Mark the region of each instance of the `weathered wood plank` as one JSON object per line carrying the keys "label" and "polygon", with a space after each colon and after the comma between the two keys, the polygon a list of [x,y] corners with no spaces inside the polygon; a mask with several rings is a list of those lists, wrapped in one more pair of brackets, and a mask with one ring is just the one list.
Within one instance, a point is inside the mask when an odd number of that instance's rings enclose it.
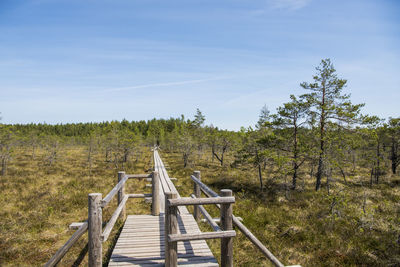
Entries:
{"label": "weathered wood plank", "polygon": [[146,194],[128,194],[126,195],[130,198],[141,198],[152,197],[152,194],[148,193],[144,193]]}
{"label": "weathered wood plank", "polygon": [[[160,262],[164,261],[164,257],[159,256],[157,257],[152,257],[136,258],[128,257],[114,258],[109,261],[112,262],[138,262],[140,261],[144,262],[149,261],[155,261]],[[211,256],[201,256],[195,257],[197,256],[183,257],[183,256],[178,259],[178,262],[189,262],[195,259],[198,261],[210,261],[215,260],[215,258]]]}
{"label": "weathered wood plank", "polygon": [[231,238],[236,236],[236,232],[234,230],[230,230],[228,231],[208,232],[204,233],[190,234],[170,234],[168,237],[168,241],[171,242],[183,241],[196,240],[212,239],[221,238]]}
{"label": "weathered wood plank", "polygon": [[[167,248],[166,241],[168,232],[179,235],[199,235],[201,232],[196,222],[185,206],[169,206],[173,209],[178,209],[180,215],[170,216],[165,217],[165,200],[164,196],[165,192],[173,192],[179,200],[180,196],[171,180],[161,159],[156,149],[153,156],[154,162],[154,171],[158,173],[159,185],[152,184],[153,192],[153,198],[155,193],[154,187],[159,188],[160,206],[160,216],[142,215],[129,215],[121,232],[110,259],[109,266],[164,266]],[[179,266],[218,266],[216,259],[212,254],[207,244],[204,240],[198,240],[194,241],[176,241],[174,245],[175,256]],[[173,229],[165,229],[165,219],[175,221]]]}
{"label": "weathered wood plank", "polygon": [[[148,251],[137,251],[133,252],[123,251],[116,252],[111,258],[112,260],[122,258],[131,257],[135,259],[141,258],[152,257],[164,257],[165,253],[162,251],[160,252],[152,251],[146,250]],[[200,251],[195,251],[191,250],[193,251],[184,251],[177,254],[179,258],[180,257],[186,258],[193,257],[197,257],[202,256],[213,257],[212,253],[206,250]]]}
{"label": "weathered wood plank", "polygon": [[221,197],[201,198],[192,198],[187,197],[183,198],[175,199],[168,200],[168,204],[171,206],[193,205],[198,205],[217,204],[230,204],[235,203],[235,197]]}
{"label": "weathered wood plank", "polygon": [[69,225],[69,229],[71,230],[75,230],[79,229],[82,225],[86,223],[87,225],[87,221],[83,222],[74,222]]}
{"label": "weathered wood plank", "polygon": [[[129,215],[111,256],[109,266],[164,266],[165,254],[165,242],[164,215],[157,216],[145,215]],[[178,266],[218,266],[218,263],[204,240],[197,240],[195,241],[177,241],[177,254]],[[192,215],[188,214],[182,214],[177,216],[177,233],[188,234],[201,234],[200,230]]]}
{"label": "weathered wood plank", "polygon": [[127,174],[126,177],[127,175],[128,179],[137,178],[147,178],[151,177],[151,174]]}

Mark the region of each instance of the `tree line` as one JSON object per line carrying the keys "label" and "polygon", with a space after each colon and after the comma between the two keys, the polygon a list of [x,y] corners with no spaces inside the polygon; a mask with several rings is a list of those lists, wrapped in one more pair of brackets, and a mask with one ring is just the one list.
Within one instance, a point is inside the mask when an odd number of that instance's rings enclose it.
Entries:
{"label": "tree line", "polygon": [[220,129],[211,125],[205,125],[205,117],[198,108],[193,119],[177,118],[130,121],[125,120],[95,123],[75,123],[51,125],[45,123],[33,124],[0,124],[0,147],[1,175],[6,175],[8,163],[19,148],[30,149],[30,155],[34,160],[36,149],[40,147],[46,151],[45,164],[52,165],[59,155],[59,148],[66,145],[82,145],[87,147],[87,160],[90,171],[94,153],[103,153],[105,161],[117,167],[140,156],[140,146],[149,146],[158,145],[164,150],[181,153],[184,168],[189,166],[194,159],[207,153],[210,161],[216,161],[219,165],[234,168],[251,165],[257,173],[261,191],[265,187],[263,174],[266,170],[275,171],[285,177],[291,176],[291,189],[296,189],[299,177],[306,174],[315,178],[315,189],[319,190],[322,185],[322,179],[326,177],[326,184],[328,188],[333,175],[340,175],[346,184],[347,177],[363,170],[369,173],[369,184],[378,183],[381,176],[389,171],[397,175],[400,162],[400,117],[384,119],[360,113],[364,104],[353,104],[350,99],[350,95],[343,92],[347,81],[338,77],[332,62],[328,59],[323,59],[317,68],[311,82],[304,82],[299,85],[305,90],[301,95],[290,95],[289,100],[276,109],[276,113],[271,113],[266,106],[261,109],[258,122],[254,127],[243,128],[239,131],[231,131]]}

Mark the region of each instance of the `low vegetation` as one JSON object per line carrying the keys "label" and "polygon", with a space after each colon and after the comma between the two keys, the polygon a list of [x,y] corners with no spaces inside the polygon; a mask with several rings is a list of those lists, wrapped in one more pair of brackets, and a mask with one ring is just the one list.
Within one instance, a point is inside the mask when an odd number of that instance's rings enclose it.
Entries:
{"label": "low vegetation", "polygon": [[[349,176],[346,184],[337,172],[336,179],[332,179],[329,192],[326,187],[315,193],[314,178],[302,172],[297,191],[288,189],[284,182],[285,180],[276,169],[266,173],[265,189],[261,193],[258,187],[257,175],[249,168],[238,169],[227,166],[222,169],[216,161],[213,165],[205,154],[197,159],[191,168],[183,169],[179,161],[179,153],[162,154],[171,167],[171,175],[178,178],[186,195],[191,194],[192,187],[189,175],[196,169],[201,170],[202,180],[217,192],[224,188],[232,189],[237,200],[234,207],[234,215],[242,217],[245,225],[285,264],[300,264],[304,266],[398,266],[400,262],[399,244],[400,226],[400,176],[386,175],[379,184],[372,187],[367,186],[369,173],[359,170],[359,175]],[[235,241],[235,266],[270,266],[267,260],[244,236],[239,234]],[[211,241],[214,254],[219,255],[219,241]],[[214,208],[213,215],[218,218],[219,212]],[[211,230],[203,223],[203,229]]]}
{"label": "low vegetation", "polygon": [[[87,219],[87,205],[89,193],[98,192],[105,196],[117,182],[117,172],[112,163],[107,163],[98,155],[94,156],[92,168],[90,174],[87,162],[87,154],[86,147],[78,146],[70,146],[62,149],[58,154],[57,160],[50,165],[45,163],[47,155],[45,150],[38,149],[35,159],[31,158],[30,150],[15,150],[15,157],[11,162],[8,169],[8,174],[0,179],[0,206],[0,258],[1,266],[41,266],[69,239],[74,231],[68,229],[68,225],[73,222],[80,222]],[[85,234],[63,259],[59,266],[69,266],[87,263],[87,246],[87,234]],[[138,161],[127,164],[122,168],[128,173],[143,173],[149,168],[151,151],[147,151]],[[127,204],[127,211],[132,214],[148,213],[151,205],[135,200],[129,200]],[[149,192],[149,189],[145,188],[145,181],[137,182],[128,182],[126,192]],[[104,210],[103,217],[105,221],[110,217],[116,206],[116,200]],[[104,256],[106,260],[115,241],[111,238],[103,246]],[[121,221],[115,228],[111,236],[115,237],[122,225]]]}
{"label": "low vegetation", "polygon": [[[338,77],[331,61],[326,58],[317,68],[312,82],[300,83],[306,93],[298,96],[293,95],[273,113],[263,106],[256,126],[234,131],[223,130],[205,123],[205,117],[198,108],[193,119],[175,118],[144,121],[114,121],[101,123],[0,125],[0,206],[0,265],[42,265],[73,233],[67,229],[70,223],[85,220],[87,216],[87,194],[93,192],[107,193],[115,184],[117,171],[124,170],[129,173],[142,173],[151,168],[151,146],[160,146],[163,159],[170,165],[170,176],[178,178],[179,191],[188,196],[193,188],[189,175],[197,168],[202,172],[203,181],[215,189],[231,188],[238,200],[233,210],[263,243],[285,264],[300,264],[304,266],[372,266],[377,265],[400,266],[399,190],[400,138],[400,118],[394,117],[384,119],[361,113],[364,104],[352,104],[349,94],[344,93],[347,81]],[[266,259],[240,234],[235,241],[235,265],[245,266],[268,265]],[[82,239],[67,255],[60,265],[68,266],[85,263],[86,239]],[[127,211],[137,214],[150,212],[149,204],[129,199]],[[127,192],[149,190],[143,182],[131,184]],[[111,240],[103,246],[106,263],[114,242]],[[115,206],[115,203],[103,213],[106,221]],[[217,256],[219,244],[213,241],[209,243]],[[113,237],[117,237],[120,227],[115,227]],[[213,215],[218,217],[218,211],[213,209]]]}

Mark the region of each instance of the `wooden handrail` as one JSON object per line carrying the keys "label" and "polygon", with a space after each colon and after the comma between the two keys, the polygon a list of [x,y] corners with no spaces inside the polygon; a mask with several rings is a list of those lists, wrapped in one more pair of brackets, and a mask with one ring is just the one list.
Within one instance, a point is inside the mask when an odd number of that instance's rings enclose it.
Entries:
{"label": "wooden handrail", "polygon": [[[220,227],[217,224],[212,217],[206,210],[202,205],[196,205],[196,206],[203,215],[206,220],[213,229],[215,231],[221,231]],[[192,199],[193,198],[196,198],[194,194],[191,194]]]}
{"label": "wooden handrail", "polygon": [[[165,267],[177,267],[177,242],[179,241],[200,240],[221,238],[221,266],[228,267],[233,267],[233,239],[236,235],[236,233],[232,228],[232,204],[235,203],[235,199],[232,195],[232,191],[228,189],[221,190],[222,197],[198,198],[197,199],[193,193],[191,198],[177,198],[177,193],[173,192],[165,192]],[[214,228],[215,232],[207,232],[188,234],[178,234],[177,207],[189,205],[201,206],[205,214],[208,214],[211,224],[212,218],[201,205],[205,205],[206,204],[220,204],[221,208],[221,230],[218,226]]]}
{"label": "wooden handrail", "polygon": [[[107,194],[105,198],[101,200],[101,194],[89,194],[89,201],[88,220],[82,223],[67,242],[60,248],[44,266],[45,267],[52,267],[57,265],[57,264],[86,231],[89,231],[89,238],[88,242],[89,246],[89,266],[101,266],[102,257],[101,253],[102,247],[101,243],[107,240],[119,216],[120,217],[125,220],[125,206],[128,198],[138,198],[153,197],[153,203],[159,202],[158,190],[153,190],[152,194],[125,194],[124,186],[128,179],[135,178],[147,178],[152,177],[153,184],[159,185],[159,177],[156,171],[151,174],[125,174],[125,172],[118,172],[118,182],[111,191]],[[118,206],[105,226],[103,233],[101,233],[103,224],[102,221],[102,209],[108,205],[115,195],[118,195]],[[159,204],[153,204],[152,213],[154,215],[159,215]],[[157,193],[155,197],[155,192]]]}
{"label": "wooden handrail", "polygon": [[137,178],[141,179],[142,178],[151,178],[151,174],[127,174],[126,177],[127,175],[128,179]]}
{"label": "wooden handrail", "polygon": [[152,197],[153,194],[149,193],[144,193],[146,194],[127,194],[125,195],[129,197],[127,198],[141,198]]}
{"label": "wooden handrail", "polygon": [[235,237],[237,233],[233,230],[229,230],[227,231],[209,232],[190,234],[169,234],[168,237],[168,242],[187,241],[195,240],[216,239],[220,238]]}
{"label": "wooden handrail", "polygon": [[[236,216],[232,215],[232,220],[235,226],[254,244],[275,266],[280,267],[284,267],[284,266],[267,248],[263,245],[261,241],[256,238],[247,227],[242,224]],[[198,185],[203,193],[210,197],[220,197],[220,196],[194,176],[195,175],[190,175],[191,179]],[[220,208],[220,204],[216,204],[217,207]]]}
{"label": "wooden handrail", "polygon": [[102,242],[103,242],[107,241],[112,229],[115,224],[125,205],[129,197],[129,195],[125,195],[125,196],[114,212],[112,216],[108,222],[103,232],[102,237]]}
{"label": "wooden handrail", "polygon": [[88,227],[88,223],[84,222],[74,233],[68,241],[56,252],[53,256],[44,266],[45,267],[51,267],[56,266],[58,262],[62,259],[69,250],[83,234],[87,231]]}
{"label": "wooden handrail", "polygon": [[107,206],[108,204],[112,199],[118,192],[123,186],[128,179],[129,179],[127,175],[125,175],[122,179],[122,180],[117,183],[117,184],[107,195],[101,202],[101,207],[103,208]]}
{"label": "wooden handrail", "polygon": [[224,204],[235,203],[235,197],[220,197],[200,198],[192,198],[184,197],[186,198],[169,199],[168,201],[168,205],[173,206],[178,206],[197,205],[218,204]]}

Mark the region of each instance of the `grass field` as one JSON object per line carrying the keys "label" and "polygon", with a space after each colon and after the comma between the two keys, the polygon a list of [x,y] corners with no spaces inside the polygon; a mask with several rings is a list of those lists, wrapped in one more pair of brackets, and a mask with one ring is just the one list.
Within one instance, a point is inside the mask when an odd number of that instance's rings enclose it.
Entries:
{"label": "grass field", "polygon": [[[234,214],[243,218],[243,222],[285,265],[298,264],[305,266],[400,266],[400,202],[400,177],[384,177],[379,185],[367,186],[370,177],[366,174],[348,177],[346,185],[340,177],[331,182],[330,195],[325,188],[315,193],[314,179],[302,174],[299,189],[295,191],[285,190],[284,177],[276,177],[276,173],[270,172],[265,175],[266,188],[262,194],[259,189],[257,174],[254,169],[233,169],[228,166],[222,167],[216,162],[212,163],[208,155],[194,158],[192,168],[182,169],[181,154],[160,154],[171,167],[170,176],[179,178],[186,196],[192,191],[192,185],[189,176],[194,169],[201,171],[202,180],[217,192],[224,188],[232,189],[237,200],[234,207]],[[239,234],[235,241],[234,257],[236,266],[270,266],[263,256],[243,235]],[[219,242],[211,241],[211,246],[216,256],[219,250]],[[213,210],[215,217],[219,216],[218,210]],[[209,229],[204,224],[204,229]]]}
{"label": "grass field", "polygon": [[[103,154],[97,154],[93,163],[91,175],[89,173],[85,148],[79,147],[69,147],[59,152],[59,156],[55,163],[51,166],[44,164],[45,155],[41,150],[33,160],[28,151],[18,151],[10,164],[8,175],[0,178],[0,240],[0,266],[41,266],[69,239],[73,232],[67,228],[70,223],[83,221],[87,219],[87,199],[89,193],[98,192],[105,196],[117,182],[117,170],[123,170],[122,166],[116,170],[114,164],[105,162]],[[78,242],[66,255],[59,266],[70,266],[81,262],[83,266],[87,264],[87,255],[85,246],[87,242],[87,233]],[[128,173],[144,173],[150,166],[150,155],[149,151],[136,163],[126,164],[124,169]],[[141,201],[130,199],[127,203],[127,213],[150,213],[150,204],[146,204]],[[103,250],[105,261],[114,243],[113,238],[123,224],[119,223],[114,228],[109,240],[103,244]],[[133,183],[133,181],[128,181],[126,193],[151,191],[145,188],[146,181]],[[103,219],[107,221],[117,205],[115,198],[110,205],[103,212]]]}
{"label": "grass field", "polygon": [[[178,178],[177,185],[182,196],[188,196],[192,191],[192,183],[188,176],[195,170],[201,170],[202,180],[216,191],[225,188],[232,189],[237,200],[234,207],[234,214],[243,218],[245,225],[285,264],[300,264],[304,266],[400,266],[399,236],[400,232],[400,177],[385,177],[380,184],[369,187],[360,184],[367,184],[369,177],[361,174],[357,176],[348,177],[347,185],[340,179],[332,183],[329,195],[325,187],[318,192],[314,192],[314,180],[303,174],[297,191],[286,191],[283,178],[270,171],[265,177],[266,187],[262,194],[259,189],[256,173],[253,169],[233,169],[228,166],[221,167],[216,162],[212,163],[208,154],[201,157],[194,157],[190,168],[183,169],[181,154],[161,152],[162,159],[170,166],[169,176]],[[97,153],[89,176],[86,151],[84,147],[68,147],[60,151],[57,161],[51,166],[45,165],[45,154],[41,150],[33,160],[29,151],[18,151],[10,164],[8,175],[0,178],[0,266],[41,266],[66,242],[73,232],[67,229],[70,223],[86,220],[87,214],[87,194],[93,192],[108,193],[116,183],[118,170],[123,170],[122,166],[116,167],[111,163],[105,162],[103,153]],[[267,260],[240,233],[234,241],[234,257],[236,266],[270,266]],[[64,258],[59,266],[70,266],[78,263],[87,264],[85,245],[87,241],[86,234]],[[138,162],[130,162],[123,167],[127,173],[144,173],[150,166],[150,151],[146,150]],[[138,200],[128,200],[127,211],[131,214],[150,214],[150,205]],[[105,263],[122,224],[120,222],[114,229],[109,241],[103,245],[104,261]],[[145,188],[146,181],[137,182],[129,181],[126,193],[150,192],[150,188]],[[105,209],[103,217],[106,221],[116,206],[115,199],[111,206]],[[217,258],[219,254],[219,241],[208,241]],[[220,213],[214,207],[208,208],[214,216],[218,217]],[[203,222],[200,227],[204,230],[210,229]]]}

